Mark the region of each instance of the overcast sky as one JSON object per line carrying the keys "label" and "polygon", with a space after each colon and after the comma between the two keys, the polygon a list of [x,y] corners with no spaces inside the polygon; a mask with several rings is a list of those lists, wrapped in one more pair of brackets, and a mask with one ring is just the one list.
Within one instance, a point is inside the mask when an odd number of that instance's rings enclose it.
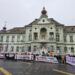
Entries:
{"label": "overcast sky", "polygon": [[42,8],[43,8],[44,5],[48,13],[48,17],[51,18],[53,18],[59,22],[64,24],[67,25],[75,25],[75,0],[0,0],[0,28],[1,30],[4,25],[6,20],[7,21],[7,25],[6,23],[7,29],[9,29],[15,27],[21,27],[28,24],[34,20],[35,19],[40,17]]}

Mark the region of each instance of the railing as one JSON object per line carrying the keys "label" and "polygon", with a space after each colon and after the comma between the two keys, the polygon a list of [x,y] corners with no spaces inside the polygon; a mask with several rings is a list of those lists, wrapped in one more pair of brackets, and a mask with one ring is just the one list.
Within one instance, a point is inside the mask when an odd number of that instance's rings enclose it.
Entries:
{"label": "railing", "polygon": [[38,40],[33,40],[33,42],[55,42],[57,40],[53,39],[51,40],[49,39],[36,39]]}

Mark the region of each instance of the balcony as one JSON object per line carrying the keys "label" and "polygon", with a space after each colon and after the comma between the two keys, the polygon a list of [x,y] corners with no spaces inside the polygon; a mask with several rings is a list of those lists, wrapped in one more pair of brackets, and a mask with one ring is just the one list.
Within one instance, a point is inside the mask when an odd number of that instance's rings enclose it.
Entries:
{"label": "balcony", "polygon": [[33,40],[33,42],[56,42],[56,40],[54,39],[36,39],[38,40]]}

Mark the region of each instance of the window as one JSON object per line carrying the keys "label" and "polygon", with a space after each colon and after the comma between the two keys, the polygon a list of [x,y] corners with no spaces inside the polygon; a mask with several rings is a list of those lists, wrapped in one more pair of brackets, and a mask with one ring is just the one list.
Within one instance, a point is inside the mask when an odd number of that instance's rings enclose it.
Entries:
{"label": "window", "polygon": [[22,47],[22,52],[24,52],[24,47]]}
{"label": "window", "polygon": [[2,52],[2,47],[0,47],[0,52]]}
{"label": "window", "polygon": [[28,52],[31,52],[31,46],[28,47]]}
{"label": "window", "polygon": [[22,36],[22,38],[21,42],[25,42],[25,36]]}
{"label": "window", "polygon": [[32,31],[31,29],[30,32]]}
{"label": "window", "polygon": [[42,21],[43,22],[45,22],[44,18]]}
{"label": "window", "polygon": [[4,51],[3,50],[3,46],[4,45],[0,44],[0,52]]}
{"label": "window", "polygon": [[18,35],[17,38],[17,42],[20,42],[20,35]]}
{"label": "window", "polygon": [[8,50],[8,43],[5,47],[5,52],[9,51]]}
{"label": "window", "polygon": [[0,42],[3,42],[3,36],[0,37]]}
{"label": "window", "polygon": [[67,47],[64,47],[64,51],[66,54],[67,50]]}
{"label": "window", "polygon": [[11,52],[15,51],[14,50],[14,47],[12,45],[11,47]]}
{"label": "window", "polygon": [[34,40],[37,40],[38,38],[38,33],[34,33]]}
{"label": "window", "polygon": [[57,27],[56,32],[59,32],[59,29]]}
{"label": "window", "polygon": [[54,29],[52,27],[49,29]]}
{"label": "window", "polygon": [[75,48],[71,47],[71,52],[74,53],[74,49]]}
{"label": "window", "polygon": [[15,36],[12,36],[12,42],[14,42]]}
{"label": "window", "polygon": [[67,42],[66,35],[64,37],[64,42]]}
{"label": "window", "polygon": [[6,36],[6,42],[9,42],[9,36]]}
{"label": "window", "polygon": [[60,47],[57,47],[57,50],[60,50]]}
{"label": "window", "polygon": [[29,36],[29,41],[33,40],[32,39],[32,33],[30,31]]}
{"label": "window", "polygon": [[55,33],[51,32],[49,34],[49,40],[53,40],[54,38],[54,34]]}
{"label": "window", "polygon": [[17,45],[16,50],[16,52],[19,52],[19,47]]}
{"label": "window", "polygon": [[57,46],[57,53],[61,55],[61,47],[59,46]]}
{"label": "window", "polygon": [[60,40],[60,35],[58,34],[56,34],[56,41],[59,42]]}
{"label": "window", "polygon": [[32,41],[32,30],[30,30],[29,35],[29,41]]}
{"label": "window", "polygon": [[37,29],[36,27],[35,30]]}
{"label": "window", "polygon": [[47,29],[45,28],[41,28],[40,31],[40,35],[42,40],[45,40],[46,38],[47,33]]}
{"label": "window", "polygon": [[54,51],[54,46],[51,46],[51,51]]}
{"label": "window", "polygon": [[71,34],[70,38],[70,42],[73,42],[73,36]]}
{"label": "window", "polygon": [[35,45],[33,51],[36,51],[36,47]]}

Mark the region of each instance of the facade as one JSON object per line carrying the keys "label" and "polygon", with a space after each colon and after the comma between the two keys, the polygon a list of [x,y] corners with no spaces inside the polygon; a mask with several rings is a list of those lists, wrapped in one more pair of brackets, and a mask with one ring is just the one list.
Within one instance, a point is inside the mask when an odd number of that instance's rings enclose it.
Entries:
{"label": "facade", "polygon": [[0,30],[0,52],[3,53],[18,53],[27,52],[31,52],[35,54],[47,54],[52,51],[54,55],[61,55],[66,54],[75,55],[75,26],[66,26],[63,24],[61,24],[53,19],[54,18],[48,18],[47,12],[44,7],[43,10],[41,12],[41,16],[37,19],[36,19],[32,22],[30,24],[26,25],[23,27],[16,27],[9,30],[6,30],[6,26],[5,28],[4,26],[2,30]]}

